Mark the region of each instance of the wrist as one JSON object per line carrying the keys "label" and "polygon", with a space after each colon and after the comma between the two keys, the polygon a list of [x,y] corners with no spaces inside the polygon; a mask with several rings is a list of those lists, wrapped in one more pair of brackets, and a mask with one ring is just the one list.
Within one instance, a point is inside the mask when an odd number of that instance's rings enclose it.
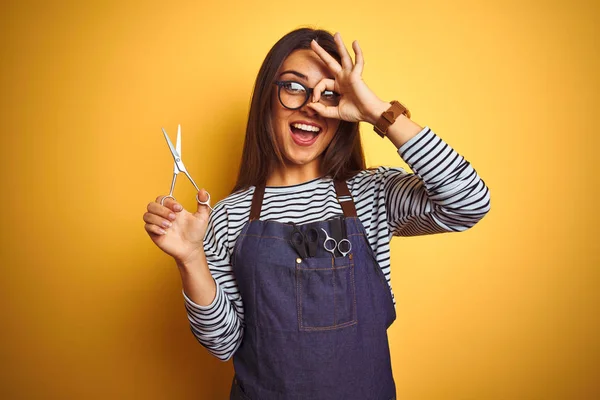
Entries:
{"label": "wrist", "polygon": [[374,131],[382,138],[386,137],[388,131],[391,126],[395,124],[398,118],[405,116],[409,120],[411,115],[409,110],[402,104],[396,100],[395,100],[390,103],[389,108],[385,111],[375,123],[374,126]]}
{"label": "wrist", "polygon": [[174,257],[177,265],[180,270],[187,270],[187,271],[195,269],[201,261],[206,259],[203,248],[204,247],[200,246],[193,250],[185,256],[180,258],[178,257]]}
{"label": "wrist", "polygon": [[192,302],[202,307],[207,307],[213,304],[216,294],[216,283],[210,272],[205,257],[203,262],[201,259],[195,259],[197,264],[186,263],[181,265],[179,269],[184,293]]}
{"label": "wrist", "polygon": [[383,113],[390,107],[390,103],[380,100],[379,100],[367,111],[365,121],[371,124],[371,125],[375,125]]}
{"label": "wrist", "polygon": [[413,121],[404,115],[400,115],[396,120],[389,128],[385,137],[387,137],[398,149],[404,144],[414,137],[423,130],[423,127]]}

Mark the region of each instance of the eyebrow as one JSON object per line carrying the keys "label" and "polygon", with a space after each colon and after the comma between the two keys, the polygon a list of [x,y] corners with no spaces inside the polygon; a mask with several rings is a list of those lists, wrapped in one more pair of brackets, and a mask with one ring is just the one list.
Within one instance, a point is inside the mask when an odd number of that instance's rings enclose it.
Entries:
{"label": "eyebrow", "polygon": [[280,77],[285,74],[289,73],[295,75],[300,78],[307,80],[307,76],[304,75],[296,71],[292,70],[286,70],[280,74]]}

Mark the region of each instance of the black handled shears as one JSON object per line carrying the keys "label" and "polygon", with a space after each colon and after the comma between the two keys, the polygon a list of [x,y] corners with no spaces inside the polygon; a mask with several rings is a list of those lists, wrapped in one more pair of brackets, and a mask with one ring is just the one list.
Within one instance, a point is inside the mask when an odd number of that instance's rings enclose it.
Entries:
{"label": "black handled shears", "polygon": [[315,257],[317,250],[317,246],[319,235],[317,229],[313,228],[308,229],[304,234],[296,225],[292,223],[293,227],[290,240],[292,245],[301,258]]}

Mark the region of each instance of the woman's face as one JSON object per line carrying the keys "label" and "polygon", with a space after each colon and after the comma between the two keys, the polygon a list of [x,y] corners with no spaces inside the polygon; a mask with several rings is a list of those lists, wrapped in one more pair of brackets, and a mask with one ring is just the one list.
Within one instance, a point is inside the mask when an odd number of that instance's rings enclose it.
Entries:
{"label": "woman's face", "polygon": [[[274,85],[272,100],[272,123],[278,145],[282,153],[286,167],[312,168],[319,173],[321,156],[333,138],[341,121],[322,117],[309,107],[306,104],[297,110],[291,110],[284,107],[278,99],[278,87]],[[322,78],[334,78],[323,62],[313,50],[295,50],[286,58],[277,77],[277,81],[296,81],[309,88],[314,88]]]}

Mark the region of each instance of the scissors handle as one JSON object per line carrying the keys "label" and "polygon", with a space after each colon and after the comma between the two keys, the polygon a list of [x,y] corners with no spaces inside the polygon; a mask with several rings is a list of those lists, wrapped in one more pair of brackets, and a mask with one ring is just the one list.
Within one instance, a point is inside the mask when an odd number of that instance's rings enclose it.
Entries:
{"label": "scissors handle", "polygon": [[337,242],[332,238],[328,235],[327,231],[323,228],[321,228],[322,230],[325,234],[325,239],[323,245],[323,247],[335,257],[335,250],[337,246]]}
{"label": "scissors handle", "polygon": [[293,228],[291,235],[291,243],[294,248],[298,254],[302,258],[308,258],[309,255],[307,251],[306,240],[304,234],[298,229],[297,225],[292,222]]}
{"label": "scissors handle", "polygon": [[[352,246],[351,242],[347,239],[342,239],[338,242],[333,238],[330,237],[325,229],[321,228],[326,236],[323,246],[329,252],[335,257],[335,250],[337,249],[342,256],[344,257],[351,252]],[[344,247],[348,248],[344,251]]]}
{"label": "scissors handle", "polygon": [[[344,257],[348,254],[349,254],[352,248],[351,242],[347,239],[343,239],[339,241],[337,245],[337,248],[341,255]],[[345,251],[341,248],[343,247],[347,247],[347,250]]]}
{"label": "scissors handle", "polygon": [[[213,211],[215,210],[210,206],[210,195],[207,191],[208,198],[206,202],[205,200],[204,202],[199,199],[198,194],[196,195],[196,199],[199,204],[204,205],[210,208],[212,212]],[[164,201],[168,198],[170,198],[176,201],[175,197],[170,194],[169,195],[163,196],[159,203],[162,205],[164,205]]]}
{"label": "scissors handle", "polygon": [[204,202],[199,199],[198,194],[196,194],[196,199],[199,204],[204,205],[210,208],[212,212],[213,211],[215,210],[210,206],[210,198],[211,198],[209,193],[207,192],[206,191],[208,198],[205,202],[204,200]]}
{"label": "scissors handle", "polygon": [[314,257],[316,256],[318,244],[319,234],[316,228],[311,228],[304,234],[305,238],[309,257]]}
{"label": "scissors handle", "polygon": [[[205,201],[201,201],[198,196],[198,194],[196,194],[196,199],[199,204],[204,205],[210,208],[211,212],[215,210],[210,206],[210,195],[207,191],[208,199]],[[199,188],[193,179],[190,175],[186,170],[181,171],[185,174],[192,184],[198,193],[200,190]]]}
{"label": "scissors handle", "polygon": [[170,191],[168,195],[162,197],[161,201],[160,199],[160,204],[163,205],[164,205],[164,201],[168,198],[175,200],[174,196],[173,195],[177,175],[178,174],[174,173],[173,177]]}
{"label": "scissors handle", "polygon": [[163,205],[164,205],[164,201],[168,198],[170,198],[174,200],[175,201],[176,201],[174,197],[170,193],[169,195],[163,196],[161,200],[160,199],[160,204]]}

